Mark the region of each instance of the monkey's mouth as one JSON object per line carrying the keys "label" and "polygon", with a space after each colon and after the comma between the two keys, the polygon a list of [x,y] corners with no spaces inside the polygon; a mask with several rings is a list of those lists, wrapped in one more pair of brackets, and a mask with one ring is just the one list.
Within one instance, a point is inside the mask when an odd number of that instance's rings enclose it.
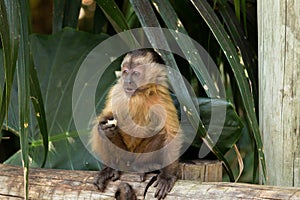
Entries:
{"label": "monkey's mouth", "polygon": [[132,88],[125,88],[125,92],[129,94],[133,94],[134,93],[136,89]]}

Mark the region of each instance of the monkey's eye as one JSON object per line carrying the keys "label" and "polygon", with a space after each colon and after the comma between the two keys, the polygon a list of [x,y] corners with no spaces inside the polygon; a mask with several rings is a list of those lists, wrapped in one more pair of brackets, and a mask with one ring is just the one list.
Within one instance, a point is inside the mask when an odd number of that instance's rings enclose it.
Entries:
{"label": "monkey's eye", "polygon": [[122,73],[124,74],[128,74],[129,72],[129,70],[128,69],[124,69]]}
{"label": "monkey's eye", "polygon": [[133,75],[138,76],[136,77],[140,76],[140,72],[136,71],[133,71]]}

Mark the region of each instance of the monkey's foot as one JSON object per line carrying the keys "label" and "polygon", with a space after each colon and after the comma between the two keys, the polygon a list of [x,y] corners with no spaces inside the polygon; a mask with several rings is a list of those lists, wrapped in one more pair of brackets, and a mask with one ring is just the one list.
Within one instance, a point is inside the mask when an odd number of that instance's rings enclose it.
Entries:
{"label": "monkey's foot", "polygon": [[102,192],[103,192],[107,184],[107,182],[110,178],[113,182],[114,181],[118,180],[120,176],[120,172],[114,169],[108,167],[104,167],[106,168],[102,169],[95,178],[94,181],[94,185]]}
{"label": "monkey's foot", "polygon": [[174,185],[177,179],[178,178],[174,175],[163,174],[159,174],[157,180],[154,185],[154,187],[157,187],[157,189],[155,193],[155,197],[157,197],[157,199],[164,199],[169,192],[170,192]]}
{"label": "monkey's foot", "polygon": [[117,192],[116,190],[115,196],[116,200],[136,200],[137,198],[135,193],[131,186],[127,183],[121,183],[118,187]]}

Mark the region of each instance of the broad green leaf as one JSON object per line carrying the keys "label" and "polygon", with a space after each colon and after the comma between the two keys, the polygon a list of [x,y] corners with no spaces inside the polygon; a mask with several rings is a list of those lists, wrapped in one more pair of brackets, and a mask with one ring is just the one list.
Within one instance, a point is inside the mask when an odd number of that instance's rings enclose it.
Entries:
{"label": "broad green leaf", "polygon": [[[108,37],[103,35],[93,35],[88,33],[80,32],[67,28],[56,34],[50,36],[38,35],[31,36],[31,49],[41,88],[44,102],[49,135],[49,152],[46,167],[51,168],[78,169],[94,169],[99,168],[97,161],[85,148],[78,135],[73,121],[72,110],[72,90],[77,71],[86,55],[92,49],[103,40]],[[41,166],[43,159],[43,141],[39,133],[36,129],[35,125],[33,125],[30,137],[30,144],[29,153],[31,162],[31,166]],[[114,80],[113,73],[104,77],[104,82],[99,85],[99,87],[109,88],[109,84]],[[20,153],[19,151],[5,163],[19,163]],[[107,94],[101,93],[102,97]],[[15,125],[11,124],[12,128]]]}
{"label": "broad green leaf", "polygon": [[[205,143],[213,152],[217,157],[219,159],[223,161],[225,169],[233,182],[234,178],[231,170],[229,164],[216,145],[214,147],[214,143],[211,137],[207,133],[203,124],[192,101],[192,99],[182,79],[174,76],[169,72],[168,77],[171,85],[175,85],[174,90],[180,103],[187,108],[185,112],[195,131],[200,135],[202,139]],[[140,22],[143,27],[160,27],[160,25],[151,6],[149,2],[145,0],[130,0],[132,5],[135,10]],[[163,47],[163,49],[168,50],[170,49],[163,33],[152,33],[151,31],[147,31],[147,28],[144,28],[148,39],[153,47],[159,49],[161,49],[156,47]],[[168,67],[169,65],[176,70],[179,71],[178,67],[172,54],[165,52],[160,52]],[[190,112],[191,114],[187,113]]]}
{"label": "broad green leaf", "polygon": [[253,132],[254,139],[255,139],[259,155],[260,161],[262,167],[264,179],[266,178],[266,170],[265,157],[263,151],[263,146],[256,116],[254,108],[255,108],[252,94],[250,90],[249,84],[246,78],[245,69],[241,64],[234,45],[233,44],[221,23],[212,9],[209,4],[205,1],[195,0],[191,0],[191,1],[199,13],[206,22],[210,28],[215,37],[219,43],[230,65],[236,80],[243,102],[243,106],[245,110],[247,122],[249,126]]}
{"label": "broad green leaf", "polygon": [[[200,115],[203,123],[207,131],[208,128],[211,124],[211,117],[212,109],[223,112],[223,111],[222,107],[226,106],[226,118],[224,123],[222,127],[222,132],[220,136],[216,145],[221,152],[225,155],[226,152],[232,148],[234,144],[238,141],[242,134],[243,123],[242,122],[236,112],[234,106],[230,103],[224,100],[215,98],[216,99],[202,98],[198,99],[199,105]],[[219,113],[220,116],[223,113]],[[213,134],[215,133],[211,133],[209,134]],[[220,107],[220,109],[217,108]]]}

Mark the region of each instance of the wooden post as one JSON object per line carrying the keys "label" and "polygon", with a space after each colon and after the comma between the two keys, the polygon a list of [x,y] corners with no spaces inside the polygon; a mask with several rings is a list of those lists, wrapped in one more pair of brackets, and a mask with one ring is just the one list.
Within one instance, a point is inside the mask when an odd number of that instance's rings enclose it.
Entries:
{"label": "wooden post", "polygon": [[263,135],[264,145],[264,150],[266,158],[268,175],[267,184],[286,186],[300,186],[300,0],[259,0],[258,3],[258,51],[260,99],[259,108],[260,127]]}

